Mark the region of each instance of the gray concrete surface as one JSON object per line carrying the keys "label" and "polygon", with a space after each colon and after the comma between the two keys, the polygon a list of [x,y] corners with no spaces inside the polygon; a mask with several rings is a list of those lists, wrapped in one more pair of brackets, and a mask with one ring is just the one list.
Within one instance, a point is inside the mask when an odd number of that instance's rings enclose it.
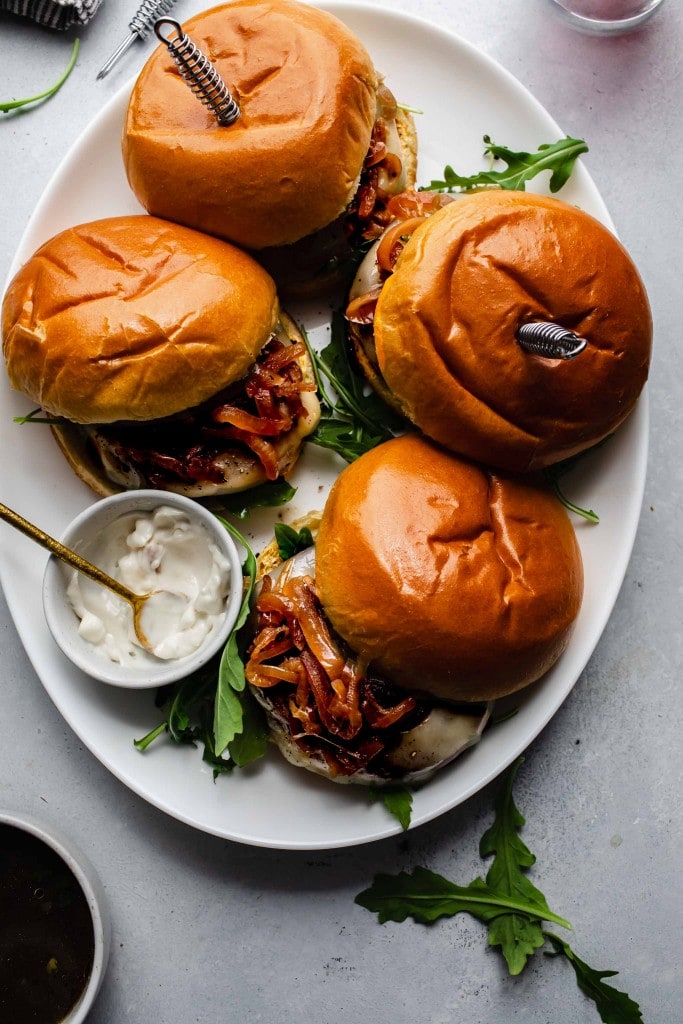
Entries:
{"label": "gray concrete surface", "polygon": [[[586,163],[648,286],[654,314],[657,344],[650,382],[651,428],[649,469],[640,527],[622,592],[598,648],[567,701],[529,749],[517,786],[517,801],[528,822],[523,836],[537,856],[535,879],[555,908],[574,922],[574,949],[591,965],[620,971],[615,983],[640,1003],[646,1024],[674,1024],[681,1019],[680,781],[682,532],[681,410],[683,403],[680,328],[683,7],[669,0],[646,28],[625,38],[599,40],[583,36],[559,23],[545,0],[381,0],[380,7],[416,12],[462,35],[502,63],[528,87],[568,133],[590,140]],[[520,978],[509,978],[497,953],[486,947],[484,926],[462,915],[428,929],[409,923],[381,925],[352,899],[378,872],[423,865],[463,884],[482,871],[477,843],[490,818],[496,783],[437,820],[398,838],[338,851],[295,853],[239,846],[194,830],[166,816],[123,787],[84,747],[56,711],[33,671],[4,604],[0,608],[0,804],[57,822],[90,854],[109,896],[114,932],[111,961],[91,1024],[185,1024],[211,1021],[316,1024],[372,1020],[382,1024],[510,1024],[592,1024],[599,1019],[594,1007],[580,994],[566,964],[539,955]],[[94,76],[138,5],[134,0],[108,0],[84,31],[77,69],[57,98],[24,114],[1,118],[0,279],[4,279],[24,225],[59,159],[110,96],[142,62],[151,45],[139,46],[120,69],[98,84]],[[27,83],[54,80],[64,66],[74,33],[59,37],[0,14],[0,99],[25,94]],[[183,0],[176,10],[181,18],[207,5],[199,0]],[[445,92],[444,102],[468,102]]]}

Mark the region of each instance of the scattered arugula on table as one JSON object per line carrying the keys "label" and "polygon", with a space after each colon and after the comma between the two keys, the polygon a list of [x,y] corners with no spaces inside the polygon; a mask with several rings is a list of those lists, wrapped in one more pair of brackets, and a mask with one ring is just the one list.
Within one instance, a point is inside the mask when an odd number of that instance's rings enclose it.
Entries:
{"label": "scattered arugula on table", "polygon": [[47,90],[29,98],[4,102],[0,102],[0,112],[6,113],[12,110],[20,108],[40,101],[49,98],[57,92],[68,78],[75,65],[79,49],[79,39],[75,39],[68,64],[64,72],[57,82]]}
{"label": "scattered arugula on table", "polygon": [[565,941],[552,933],[544,932],[544,936],[555,949],[556,954],[548,953],[547,956],[564,955],[574,970],[579,988],[590,999],[594,1002],[604,1024],[639,1024],[643,1020],[639,1005],[626,994],[604,983],[603,978],[613,977],[619,973],[610,969],[599,971],[592,968],[579,958]]}
{"label": "scattered arugula on table", "polygon": [[[513,190],[524,190],[527,182],[543,171],[551,171],[549,187],[552,193],[556,193],[565,185],[573,170],[577,157],[589,151],[585,141],[566,137],[554,143],[540,145],[537,152],[513,151],[503,146],[499,146],[492,142],[487,134],[483,138],[485,146],[484,153],[491,157],[492,168],[469,176],[461,176],[449,164],[445,167],[443,180],[433,180],[420,190],[455,192],[465,192],[491,187]],[[505,170],[493,170],[493,160],[502,160],[507,166]]]}
{"label": "scattered arugula on table", "polygon": [[176,743],[204,743],[204,759],[214,767],[214,777],[237,766],[242,767],[265,755],[269,731],[263,713],[247,689],[239,634],[246,621],[256,577],[256,559],[248,543],[239,531],[220,516],[216,517],[246,551],[243,573],[247,581],[238,617],[220,658],[173,686],[165,688],[158,703],[167,709],[165,719],[144,737],[134,742],[137,749],[145,751],[155,739],[167,732]]}
{"label": "scattered arugula on table", "polygon": [[[322,410],[322,416],[314,432],[306,438],[308,442],[333,450],[350,462],[377,445],[392,438],[406,429],[405,421],[395,414],[370,388],[365,379],[353,366],[347,341],[343,314],[337,310],[332,316],[330,343],[318,353],[314,350],[304,333],[305,341],[313,364]],[[334,388],[334,394],[328,392],[325,380]]]}
{"label": "scattered arugula on table", "polygon": [[617,972],[595,970],[579,959],[565,940],[543,928],[543,922],[551,922],[570,930],[571,924],[551,911],[544,896],[530,881],[526,872],[535,862],[535,857],[520,838],[519,833],[526,821],[514,803],[512,788],[522,757],[510,769],[496,802],[494,822],[480,840],[480,856],[494,858],[485,879],[477,877],[467,886],[459,886],[438,874],[421,867],[395,875],[381,874],[376,876],[372,885],[356,896],[355,902],[378,915],[379,922],[404,922],[409,916],[419,923],[430,924],[442,917],[468,913],[488,925],[489,945],[499,946],[512,976],[521,973],[531,956],[547,942],[571,964],[581,990],[594,1002],[604,1024],[643,1024],[640,1008],[629,996],[604,983],[604,978],[615,976]]}

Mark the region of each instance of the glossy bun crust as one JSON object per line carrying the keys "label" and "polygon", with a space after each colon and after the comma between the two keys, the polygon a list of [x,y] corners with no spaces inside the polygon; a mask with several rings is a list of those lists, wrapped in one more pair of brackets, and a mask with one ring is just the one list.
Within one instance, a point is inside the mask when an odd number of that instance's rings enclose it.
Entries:
{"label": "glossy bun crust", "polygon": [[252,258],[227,243],[153,217],[145,215],[104,219],[65,230],[43,245],[15,275],[3,302],[3,349],[12,386],[28,395],[48,413],[82,424],[163,418],[199,404],[245,374],[268,339],[278,319],[278,302],[273,280]]}
{"label": "glossy bun crust", "polygon": [[123,139],[123,157],[130,185],[143,206],[150,212],[255,249],[291,243],[328,225],[344,210],[356,190],[376,114],[377,75],[363,46],[338,19],[313,7],[288,0],[240,0],[208,10],[183,24],[183,30],[214,64],[242,110],[238,121],[223,128],[187,87],[163,44],[150,56],[134,87],[127,113]]}
{"label": "glossy bun crust", "polygon": [[579,548],[570,520],[556,497],[522,479],[499,475],[459,459],[414,434],[378,446],[346,468],[334,485],[323,514],[316,544],[316,582],[321,602],[333,627],[356,650],[399,686],[447,700],[481,701],[511,693],[541,677],[553,665],[566,646],[582,601],[583,573]]}
{"label": "glossy bun crust", "polygon": [[[588,448],[615,430],[632,410],[648,375],[652,336],[651,314],[644,286],[630,258],[617,239],[595,219],[560,200],[519,192],[493,191],[466,197],[433,214],[413,235],[381,293],[375,313],[375,342],[380,373],[404,414],[426,434],[467,457],[509,470],[524,471],[546,466]],[[520,325],[537,320],[553,321],[588,339],[587,349],[572,361],[550,360],[524,352],[514,337]]]}

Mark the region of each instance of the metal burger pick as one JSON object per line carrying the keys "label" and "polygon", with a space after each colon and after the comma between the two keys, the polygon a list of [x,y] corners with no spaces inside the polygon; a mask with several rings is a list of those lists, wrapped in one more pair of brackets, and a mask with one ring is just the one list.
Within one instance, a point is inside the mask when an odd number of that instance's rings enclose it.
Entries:
{"label": "metal burger pick", "polygon": [[527,352],[547,358],[569,360],[574,358],[582,352],[587,346],[587,341],[569,330],[554,322],[536,321],[521,325],[516,334],[516,338],[521,347]]}
{"label": "metal burger pick", "polygon": [[[216,68],[182,29],[181,25],[173,19],[161,18],[155,22],[154,31],[160,41],[165,44],[182,77],[199,100],[212,111],[221,126],[229,126],[240,117],[240,109]],[[166,29],[170,30],[168,35],[163,33]]]}
{"label": "metal burger pick", "polygon": [[103,79],[119,60],[136,41],[145,39],[147,35],[152,28],[155,20],[169,11],[175,4],[177,0],[142,0],[140,7],[129,23],[128,27],[129,31],[127,35],[105,63],[97,75],[97,79]]}

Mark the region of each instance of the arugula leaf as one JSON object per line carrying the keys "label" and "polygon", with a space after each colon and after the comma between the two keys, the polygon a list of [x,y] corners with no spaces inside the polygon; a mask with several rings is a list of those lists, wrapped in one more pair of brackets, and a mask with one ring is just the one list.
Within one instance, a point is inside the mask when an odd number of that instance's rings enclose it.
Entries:
{"label": "arugula leaf", "polygon": [[230,757],[238,767],[243,767],[263,757],[266,751],[270,734],[265,714],[263,710],[249,691],[245,690],[241,696],[242,710],[242,731],[234,737],[229,746]]}
{"label": "arugula leaf", "polygon": [[412,874],[402,872],[395,876],[380,874],[375,877],[373,885],[356,897],[355,902],[378,914],[380,924],[389,920],[402,922],[409,916],[422,923],[430,923],[441,917],[466,912],[487,923],[503,913],[517,912],[546,920],[551,920],[563,927],[571,928],[567,921],[548,910],[544,900],[542,904],[523,897],[518,898],[499,893],[480,878],[476,878],[466,887],[456,885],[441,875],[417,866]]}
{"label": "arugula leaf", "polygon": [[350,420],[339,418],[327,417],[321,417],[315,431],[305,440],[318,446],[334,451],[348,462],[352,462],[366,451],[391,438],[383,435],[369,432],[359,427]]}
{"label": "arugula leaf", "polygon": [[212,661],[212,672],[201,670],[182,680],[175,687],[167,715],[167,724],[168,730],[173,740],[178,743],[194,743],[196,737],[192,722],[194,718],[192,711],[210,690],[213,684],[213,673],[216,663]]}
{"label": "arugula leaf", "polygon": [[296,554],[313,546],[314,542],[311,531],[308,527],[304,526],[298,531],[288,524],[277,522],[274,527],[274,531],[280,557],[285,561]]}
{"label": "arugula leaf", "polygon": [[570,501],[564,493],[559,483],[559,473],[557,476],[552,474],[546,468],[543,473],[547,480],[552,491],[563,506],[569,511],[585,519],[589,522],[596,525],[600,522],[598,514],[593,509],[585,509]]}
{"label": "arugula leaf", "polygon": [[213,738],[209,735],[205,725],[208,709],[212,714],[218,664],[217,659],[212,659],[206,666],[175,684],[159,689],[155,703],[159,707],[167,707],[165,719],[141,739],[134,739],[134,747],[143,752],[161,735],[168,733],[175,743],[194,745],[199,741],[205,743],[205,760],[210,760],[206,747],[213,751]]}
{"label": "arugula leaf", "polygon": [[564,955],[574,970],[579,988],[590,999],[594,1002],[604,1024],[642,1024],[643,1020],[639,1005],[626,994],[604,983],[603,979],[617,975],[616,970],[599,971],[592,968],[578,957],[565,941],[551,933],[544,932],[544,936],[553,946],[558,954]]}
{"label": "arugula leaf", "polygon": [[36,423],[46,425],[55,425],[62,422],[61,418],[49,417],[43,414],[43,411],[39,406],[25,415],[13,417],[13,422],[21,425],[29,423]]}
{"label": "arugula leaf", "polygon": [[167,722],[163,721],[148,733],[144,736],[138,739],[134,739],[133,743],[136,748],[141,751],[145,751],[158,737],[166,733],[168,730]]}
{"label": "arugula leaf", "polygon": [[[379,444],[392,438],[406,429],[405,421],[394,413],[370,388],[365,379],[355,368],[350,357],[343,314],[336,310],[332,317],[330,343],[319,353],[314,351],[305,335],[304,336],[315,371],[323,412],[320,422],[313,433],[306,438],[308,442],[333,450],[349,462]],[[326,389],[323,378],[330,383],[335,393],[333,397]]]}
{"label": "arugula leaf", "polygon": [[[519,837],[518,832],[526,822],[515,805],[512,795],[512,788],[521,759],[512,766],[497,799],[494,822],[484,834],[480,842],[480,855],[484,858],[495,854],[494,860],[486,876],[486,883],[494,890],[534,904],[549,909],[545,897],[529,880],[523,872],[535,863],[535,857]],[[489,945],[500,946],[512,976],[521,973],[529,957],[544,944],[542,930],[538,919],[531,918],[526,914],[511,914],[498,916],[489,924]]]}
{"label": "arugula leaf", "polygon": [[512,787],[521,759],[512,766],[496,803],[494,823],[485,833],[480,842],[480,856],[496,855],[485,881],[478,877],[467,887],[457,886],[442,876],[421,867],[415,868],[412,874],[402,872],[395,876],[377,874],[372,885],[357,896],[355,902],[378,915],[379,922],[393,921],[402,922],[411,916],[417,922],[429,924],[440,918],[466,912],[489,925],[489,944],[500,946],[512,975],[520,973],[529,958],[546,940],[571,963],[581,990],[594,1002],[604,1024],[642,1024],[640,1008],[629,996],[604,983],[603,978],[615,976],[615,971],[596,971],[581,960],[564,940],[540,928],[540,921],[552,919],[569,929],[571,924],[551,913],[544,895],[530,883],[522,871],[535,864],[535,858],[517,835],[525,821],[512,799]]}
{"label": "arugula leaf", "polygon": [[240,519],[246,519],[253,508],[268,507],[275,507],[287,504],[296,495],[296,488],[283,479],[262,484],[243,492],[222,496],[214,500],[220,504],[223,510]]}
{"label": "arugula leaf", "polygon": [[615,435],[611,434],[591,447],[557,463],[544,468],[541,472],[542,477],[565,508],[594,524],[599,524],[599,517],[592,509],[588,510],[576,505],[568,499],[561,488],[559,481],[566,474],[573,470],[578,463],[583,460],[586,456],[600,448],[610,440]]}
{"label": "arugula leaf", "polygon": [[76,62],[80,43],[79,39],[75,39],[69,61],[65,71],[55,84],[45,91],[34,96],[24,99],[6,102],[0,102],[0,112],[6,112],[49,98],[59,90],[71,73]]}
{"label": "arugula leaf", "polygon": [[237,636],[249,614],[251,597],[256,579],[256,560],[253,552],[244,537],[226,520],[217,515],[220,522],[246,550],[246,557],[243,569],[244,574],[249,580],[235,625],[221,657],[216,691],[213,732],[216,752],[220,756],[230,745],[234,739],[243,729],[243,718],[242,703],[238,695],[244,691],[246,683],[243,661],[240,654]]}
{"label": "arugula leaf", "polygon": [[413,798],[412,793],[407,787],[400,785],[393,785],[389,786],[368,786],[368,794],[373,803],[380,799],[387,809],[398,821],[404,831],[408,829],[411,821]]}
{"label": "arugula leaf", "polygon": [[585,141],[566,137],[552,144],[541,144],[535,154],[522,151],[513,151],[492,142],[486,134],[483,138],[485,145],[484,152],[493,159],[501,159],[508,167],[503,171],[487,170],[468,176],[459,175],[450,165],[445,167],[443,180],[432,181],[421,189],[451,192],[467,192],[491,186],[511,190],[524,190],[526,183],[544,170],[551,170],[549,187],[552,193],[558,192],[566,183],[573,170],[577,157],[589,151]]}

